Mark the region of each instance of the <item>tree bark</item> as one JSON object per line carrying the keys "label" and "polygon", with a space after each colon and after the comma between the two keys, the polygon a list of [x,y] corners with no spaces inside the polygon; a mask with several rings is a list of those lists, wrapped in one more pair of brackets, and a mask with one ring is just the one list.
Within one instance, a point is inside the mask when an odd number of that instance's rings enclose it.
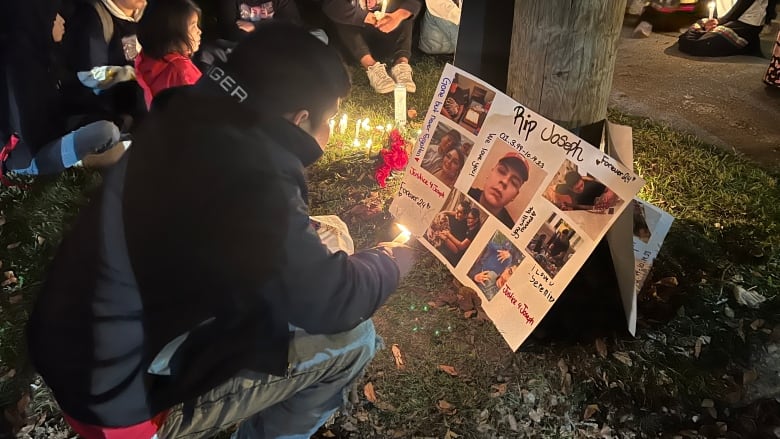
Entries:
{"label": "tree bark", "polygon": [[515,0],[514,18],[507,86],[507,94],[536,112],[568,129],[572,129],[597,122],[605,119],[616,55],[618,41],[627,0]]}

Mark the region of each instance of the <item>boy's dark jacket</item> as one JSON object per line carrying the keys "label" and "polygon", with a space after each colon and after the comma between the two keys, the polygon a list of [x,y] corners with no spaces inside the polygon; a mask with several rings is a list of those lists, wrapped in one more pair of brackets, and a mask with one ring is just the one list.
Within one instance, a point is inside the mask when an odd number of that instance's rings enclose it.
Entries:
{"label": "boy's dark jacket", "polygon": [[[282,376],[286,372],[290,323],[312,333],[337,333],[350,329],[371,316],[397,286],[399,270],[390,257],[376,249],[350,255],[328,252],[310,226],[303,170],[322,154],[312,137],[282,118],[263,118],[232,98],[196,92],[208,77],[195,86],[168,90],[158,96],[151,112],[122,161],[105,176],[102,189],[83,210],[70,234],[65,238],[31,316],[28,331],[31,358],[66,413],[81,422],[99,426],[126,426],[144,421],[177,403],[188,401],[246,368]],[[189,331],[190,335],[171,360],[172,375],[168,377],[146,373],[151,361],[168,342]]]}

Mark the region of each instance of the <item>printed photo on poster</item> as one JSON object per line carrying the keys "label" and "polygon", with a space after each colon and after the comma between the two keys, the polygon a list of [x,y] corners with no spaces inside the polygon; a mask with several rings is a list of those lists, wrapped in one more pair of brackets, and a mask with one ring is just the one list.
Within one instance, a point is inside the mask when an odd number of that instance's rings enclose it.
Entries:
{"label": "printed photo on poster", "polygon": [[[464,166],[468,154],[473,146],[474,141],[462,135],[459,131],[448,124],[440,122],[437,125],[421,162],[421,167],[426,170],[448,187],[452,188]],[[468,146],[468,152],[464,151],[463,146]]]}
{"label": "printed photo on poster", "polygon": [[514,274],[525,257],[521,251],[500,231],[496,231],[480,254],[475,263],[468,272],[468,277],[473,280],[488,301],[492,300],[498,292]]}
{"label": "printed photo on poster", "polygon": [[452,191],[445,203],[442,210],[437,214],[423,236],[452,266],[456,266],[475,238],[488,216],[486,212],[480,209],[459,191]]}
{"label": "printed photo on poster", "polygon": [[495,92],[486,88],[480,84],[459,74],[455,74],[454,78],[444,102],[441,112],[441,114],[475,135],[479,133],[495,97]]}
{"label": "printed photo on poster", "polygon": [[589,174],[582,175],[576,164],[569,160],[565,160],[548,187],[542,195],[559,209],[567,212],[567,216],[584,230],[591,237],[598,235],[611,220],[613,216],[624,202],[618,195],[607,186]]}
{"label": "printed photo on poster", "polygon": [[636,199],[632,200],[634,226],[633,231],[634,236],[643,242],[648,244],[653,234],[652,232],[656,227],[662,217],[661,212],[657,208],[653,208],[648,206]]}
{"label": "printed photo on poster", "polygon": [[551,277],[555,276],[566,263],[576,252],[582,243],[582,239],[558,214],[553,213],[537,232],[527,245],[526,250],[531,256]]}
{"label": "printed photo on poster", "polygon": [[511,229],[536,192],[547,175],[544,171],[535,165],[530,163],[520,154],[505,142],[496,139],[469,190],[468,195],[505,225]]}

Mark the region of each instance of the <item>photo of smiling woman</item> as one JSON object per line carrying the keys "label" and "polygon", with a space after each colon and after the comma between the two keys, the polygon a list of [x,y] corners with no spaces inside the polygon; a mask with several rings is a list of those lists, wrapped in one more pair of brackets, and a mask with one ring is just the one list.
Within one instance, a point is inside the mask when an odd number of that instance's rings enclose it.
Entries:
{"label": "photo of smiling woman", "polygon": [[469,191],[468,195],[505,225],[511,229],[515,222],[539,188],[546,175],[544,171],[529,162],[519,153],[506,143],[500,140],[496,140],[480,169]]}
{"label": "photo of smiling woman", "polygon": [[460,148],[455,148],[447,152],[442,159],[441,166],[438,171],[437,171],[432,174],[448,187],[452,188],[460,173],[465,163],[465,156],[463,152]]}

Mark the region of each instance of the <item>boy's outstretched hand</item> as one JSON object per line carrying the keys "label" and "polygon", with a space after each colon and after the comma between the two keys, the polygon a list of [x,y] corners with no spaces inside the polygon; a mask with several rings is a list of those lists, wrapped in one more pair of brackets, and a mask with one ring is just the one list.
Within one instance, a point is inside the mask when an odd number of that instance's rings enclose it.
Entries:
{"label": "boy's outstretched hand", "polygon": [[415,250],[407,245],[393,242],[383,242],[378,244],[377,248],[379,248],[391,257],[396,263],[399,269],[401,277],[405,276],[411,271],[416,259],[416,250]]}

